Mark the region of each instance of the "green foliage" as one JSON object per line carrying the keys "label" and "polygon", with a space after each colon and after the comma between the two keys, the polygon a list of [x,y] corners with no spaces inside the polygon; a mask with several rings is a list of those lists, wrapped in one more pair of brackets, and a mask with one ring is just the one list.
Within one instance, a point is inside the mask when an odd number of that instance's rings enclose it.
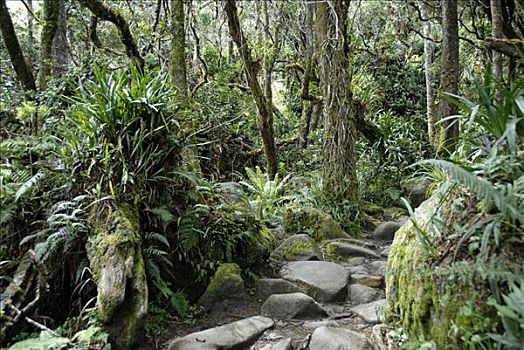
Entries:
{"label": "green foliage", "polygon": [[153,191],[152,183],[159,180],[176,162],[180,147],[177,137],[178,123],[169,109],[172,94],[167,86],[167,77],[163,74],[149,74],[143,75],[134,69],[121,73],[109,73],[96,67],[93,80],[80,81],[74,98],[66,98],[73,106],[67,114],[68,121],[75,132],[64,134],[69,150],[64,150],[64,159],[67,166],[74,166],[75,172],[92,184],[94,193],[98,197],[109,195],[120,198],[127,192],[139,192],[146,189]]}
{"label": "green foliage", "polygon": [[281,204],[287,200],[289,200],[289,196],[282,195],[292,175],[288,175],[281,179],[279,173],[277,173],[272,181],[270,177],[267,173],[263,173],[259,167],[257,166],[255,171],[249,168],[245,168],[248,181],[242,181],[241,184],[248,188],[250,195],[254,200],[258,217],[261,220],[274,218],[277,211],[281,208]]}
{"label": "green foliage", "polygon": [[489,335],[491,338],[509,349],[521,349],[524,342],[524,280],[519,281],[520,287],[516,284],[511,285],[510,293],[507,295],[503,295],[504,304],[494,303],[493,304],[496,308],[504,326],[504,334],[496,334],[490,333]]}

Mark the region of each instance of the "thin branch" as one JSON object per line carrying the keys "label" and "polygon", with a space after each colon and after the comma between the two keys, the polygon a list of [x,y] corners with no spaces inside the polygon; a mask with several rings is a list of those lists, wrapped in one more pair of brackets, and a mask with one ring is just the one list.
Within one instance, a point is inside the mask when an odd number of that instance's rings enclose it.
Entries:
{"label": "thin branch", "polygon": [[26,2],[25,0],[21,0],[26,9],[30,14],[38,23],[42,23],[41,19],[37,17],[34,13],[30,8]]}

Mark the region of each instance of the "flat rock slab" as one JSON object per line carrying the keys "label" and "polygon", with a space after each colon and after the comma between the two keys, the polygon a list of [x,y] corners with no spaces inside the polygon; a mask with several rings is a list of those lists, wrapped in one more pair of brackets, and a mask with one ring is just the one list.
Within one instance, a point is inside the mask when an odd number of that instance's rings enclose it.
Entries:
{"label": "flat rock slab", "polygon": [[349,286],[349,298],[352,304],[365,304],[373,301],[379,298],[380,293],[377,289],[367,286],[359,284],[353,284]]}
{"label": "flat rock slab", "polygon": [[324,326],[333,327],[338,327],[339,325],[336,321],[332,320],[324,320],[322,321],[312,321],[304,323],[302,326],[307,329],[311,329],[313,330]]}
{"label": "flat rock slab", "polygon": [[266,330],[272,327],[274,323],[271,319],[263,316],[255,316],[221,326],[190,334],[172,341],[167,348],[169,350],[222,350],[235,349],[246,346],[254,341]]}
{"label": "flat rock slab", "polygon": [[290,338],[285,338],[287,339],[284,339],[275,344],[269,344],[263,347],[261,350],[293,350],[292,341]]}
{"label": "flat rock slab", "polygon": [[324,326],[316,329],[312,334],[309,349],[310,350],[373,350],[372,345],[364,335],[347,329],[341,328],[328,327]]}
{"label": "flat rock slab", "polygon": [[380,256],[374,251],[370,249],[357,245],[348,243],[340,242],[330,242],[326,247],[326,251],[331,255],[337,255],[343,257],[351,256],[356,257],[365,257],[380,258]]}
{"label": "flat rock slab", "polygon": [[297,319],[307,319],[323,317],[328,315],[327,311],[324,308],[308,295],[301,293],[289,293],[287,294],[274,294],[269,297],[263,305],[261,311],[262,315],[270,317],[274,319],[282,320]]}
{"label": "flat rock slab", "polygon": [[291,262],[285,265],[280,271],[281,277],[292,282],[298,283],[305,286],[307,294],[319,301],[327,302],[328,301],[345,301],[347,292],[347,288],[350,277],[349,271],[342,266],[335,263],[319,261],[304,261],[300,262]]}
{"label": "flat rock slab", "polygon": [[383,317],[381,315],[382,308],[386,307],[386,299],[381,299],[376,301],[365,304],[357,305],[349,310],[353,312],[363,319],[366,322],[372,324],[377,324],[381,322]]}
{"label": "flat rock slab", "polygon": [[387,262],[382,260],[378,260],[370,263],[369,266],[372,270],[375,275],[383,276],[384,278],[387,265]]}
{"label": "flat rock slab", "polygon": [[283,279],[277,278],[262,278],[257,282],[256,287],[256,296],[258,300],[265,301],[271,294],[278,294],[295,293],[299,292],[303,293],[305,291],[295,284],[289,281]]}
{"label": "flat rock slab", "polygon": [[382,286],[383,284],[383,277],[381,276],[370,275],[364,274],[353,274],[352,273],[351,278],[352,283],[365,285],[366,286],[374,288],[378,288]]}

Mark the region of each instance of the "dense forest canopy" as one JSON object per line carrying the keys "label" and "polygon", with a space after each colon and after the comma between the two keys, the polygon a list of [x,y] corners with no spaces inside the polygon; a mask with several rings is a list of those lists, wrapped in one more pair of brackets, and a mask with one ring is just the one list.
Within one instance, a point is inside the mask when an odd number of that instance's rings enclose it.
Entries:
{"label": "dense forest canopy", "polygon": [[[298,282],[283,293],[304,292],[323,316],[348,321],[359,311],[333,313],[336,307],[359,307],[382,297],[381,317],[360,327],[342,326],[328,339],[343,342],[345,330],[358,331],[359,349],[367,349],[372,335],[374,348],[439,349],[523,349],[524,337],[524,3],[520,0],[415,0],[411,1],[283,0],[0,0],[0,329],[0,347],[29,348],[127,349],[132,347],[186,349],[177,339],[194,329],[186,325],[220,318],[215,304],[230,300],[245,311],[266,300],[261,313],[279,319],[267,305],[284,283]],[[333,299],[286,276],[293,264],[313,260],[347,271],[347,282]],[[327,348],[316,329],[303,345],[291,335],[288,349]],[[249,303],[268,280],[280,277],[283,284],[260,300]],[[264,345],[257,335],[241,346],[257,350]],[[234,348],[237,344],[220,347],[216,341],[208,349]],[[224,323],[208,321],[199,330]],[[357,289],[367,296],[357,303]]]}

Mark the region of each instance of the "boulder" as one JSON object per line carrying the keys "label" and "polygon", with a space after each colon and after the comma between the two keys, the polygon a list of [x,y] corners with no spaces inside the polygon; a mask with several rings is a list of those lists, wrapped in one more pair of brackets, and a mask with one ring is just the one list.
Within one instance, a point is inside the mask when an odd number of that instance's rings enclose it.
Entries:
{"label": "boulder", "polygon": [[279,320],[298,319],[307,319],[327,316],[327,311],[312,298],[302,293],[290,293],[288,294],[274,294],[269,297],[262,306],[261,314]]}
{"label": "boulder", "polygon": [[275,344],[268,344],[261,349],[262,350],[293,350],[292,341],[290,338],[287,338],[280,341]]}
{"label": "boulder", "polygon": [[283,218],[283,225],[284,229],[288,235],[302,234],[306,233],[318,242],[329,239],[344,238],[350,238],[342,229],[338,223],[334,220],[332,216],[320,210],[312,208],[287,208],[284,213]]}
{"label": "boulder", "polygon": [[382,315],[384,310],[386,306],[386,299],[382,299],[368,303],[359,305],[351,308],[350,310],[356,314],[366,322],[372,324],[376,324],[380,323],[383,319]]}
{"label": "boulder", "polygon": [[169,342],[167,346],[167,350],[213,350],[246,349],[250,343],[254,342],[262,333],[273,326],[274,322],[269,318],[261,316],[255,316],[228,324],[187,335]]}
{"label": "boulder", "polygon": [[347,329],[341,328],[328,327],[324,326],[316,329],[312,334],[309,346],[309,350],[327,350],[325,349],[334,350],[374,350],[371,344],[368,340],[365,335]]}
{"label": "boulder", "polygon": [[302,261],[298,262],[291,262],[285,265],[280,271],[281,278],[297,283],[305,288],[307,294],[319,301],[345,301],[347,293],[347,288],[349,281],[349,272],[342,266],[331,262],[313,261]]}
{"label": "boulder", "polygon": [[365,304],[374,301],[380,294],[378,290],[374,288],[365,285],[357,284],[351,284],[349,287],[349,298],[352,304]]}
{"label": "boulder", "polygon": [[347,266],[346,264],[342,265],[345,266],[351,275],[366,275],[370,273],[367,267],[363,265],[353,266]]}
{"label": "boulder", "polygon": [[376,227],[371,235],[374,239],[389,241],[393,240],[395,233],[402,225],[400,222],[397,222],[390,221],[382,223]]}
{"label": "boulder", "polygon": [[304,290],[295,284],[286,280],[278,278],[263,278],[257,281],[256,288],[256,296],[258,300],[265,301],[271,294],[284,294],[289,293],[304,292]]}
{"label": "boulder", "polygon": [[336,321],[332,320],[324,320],[320,321],[315,321],[307,322],[303,324],[303,327],[307,329],[311,329],[313,330],[324,326],[333,327],[338,327],[339,325]]}
{"label": "boulder", "polygon": [[352,258],[345,263],[344,266],[357,266],[362,265],[365,263],[366,259],[363,257],[355,257],[353,258]]}
{"label": "boulder", "polygon": [[419,178],[414,178],[406,180],[401,183],[402,191],[402,195],[407,198],[410,203],[411,207],[415,208],[419,206],[423,202],[427,199],[428,189],[431,183],[429,179],[425,177]]}
{"label": "boulder", "polygon": [[244,198],[244,191],[241,184],[237,182],[224,182],[215,184],[215,188],[216,192],[222,195],[221,196],[233,203],[238,203],[243,196]]}
{"label": "boulder", "polygon": [[378,260],[370,263],[369,266],[375,275],[382,276],[384,278],[387,265],[387,262],[382,260]]}
{"label": "boulder", "polygon": [[298,234],[287,239],[271,253],[270,258],[276,261],[299,261],[318,260],[322,260],[322,254],[316,242],[311,237],[306,234]]}
{"label": "boulder", "polygon": [[333,258],[342,257],[342,258],[347,257],[366,257],[379,258],[380,256],[372,250],[364,247],[352,244],[340,242],[330,242],[326,247],[326,255]]}
{"label": "boulder", "polygon": [[374,288],[380,288],[383,284],[383,277],[379,276],[370,275],[364,274],[353,274],[352,273],[351,278],[352,283],[362,284],[363,285]]}
{"label": "boulder", "polygon": [[138,213],[134,210],[122,206],[115,209],[105,208],[103,212],[97,211],[92,212],[90,217],[94,227],[86,245],[87,254],[97,287],[96,317],[108,332],[114,349],[131,349],[136,342],[138,332],[142,329],[148,306],[148,290],[144,263],[142,255],[140,229],[138,221]]}
{"label": "boulder", "polygon": [[218,306],[224,306],[224,303],[228,301],[235,301],[243,299],[245,296],[244,283],[241,277],[241,271],[239,266],[234,263],[225,263],[218,268],[205,291],[198,301],[198,304],[207,309],[212,309]]}

